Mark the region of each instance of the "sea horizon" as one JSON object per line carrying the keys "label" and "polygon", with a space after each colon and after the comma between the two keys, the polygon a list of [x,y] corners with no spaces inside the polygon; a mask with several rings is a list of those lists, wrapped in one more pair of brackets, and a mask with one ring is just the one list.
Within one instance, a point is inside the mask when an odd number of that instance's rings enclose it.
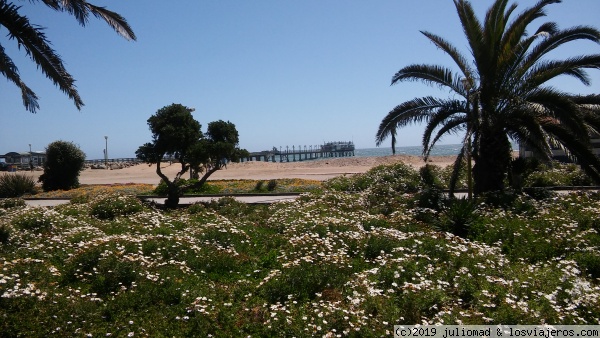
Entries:
{"label": "sea horizon", "polygon": [[[374,157],[389,156],[393,155],[391,147],[378,147],[376,148],[369,148],[355,149],[354,154],[355,157]],[[451,144],[449,145],[436,145],[430,153],[430,156],[447,156],[458,155],[459,152],[462,146],[461,144]],[[422,156],[423,150],[423,146],[402,146],[400,147],[396,147],[396,155],[405,155]]]}

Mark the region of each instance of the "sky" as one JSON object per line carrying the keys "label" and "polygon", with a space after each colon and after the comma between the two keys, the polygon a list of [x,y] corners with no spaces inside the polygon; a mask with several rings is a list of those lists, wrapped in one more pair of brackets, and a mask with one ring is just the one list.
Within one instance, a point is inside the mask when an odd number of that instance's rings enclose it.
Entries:
{"label": "sky", "polygon": [[[383,0],[371,1],[349,0],[250,0],[179,0],[175,1],[141,0],[102,1],[90,0],[93,4],[106,7],[125,17],[137,35],[137,41],[128,41],[120,37],[105,23],[92,17],[86,27],[80,27],[73,17],[27,1],[17,1],[21,12],[35,24],[46,27],[45,33],[73,76],[85,106],[79,111],[72,102],[40,72],[15,41],[7,39],[5,28],[0,27],[0,43],[18,67],[22,78],[39,96],[40,109],[36,115],[25,110],[17,86],[0,78],[0,155],[12,151],[43,151],[48,144],[57,140],[70,141],[78,145],[89,159],[101,159],[106,145],[110,159],[133,157],[139,146],[152,140],[146,120],[163,107],[176,102],[195,109],[194,116],[205,130],[209,122],[219,120],[235,123],[240,137],[240,147],[252,152],[282,147],[319,145],[329,141],[353,141],[358,149],[375,147],[375,134],[382,118],[399,103],[421,96],[451,97],[452,93],[417,82],[404,82],[391,87],[390,82],[395,72],[410,64],[437,64],[452,67],[453,61],[419,32],[425,30],[444,37],[468,56],[468,50],[452,0]],[[561,28],[587,24],[599,28],[600,0],[565,0],[548,7],[547,17],[534,23],[533,28],[546,21],[556,21]],[[554,84],[560,89],[579,94],[600,93],[600,73],[591,70],[592,85],[586,87],[571,79],[562,78]],[[572,43],[552,54],[555,58],[600,53],[600,44]],[[412,125],[398,130],[397,147],[421,145],[423,125]],[[481,18],[492,0],[474,0],[474,7]],[[439,144],[460,143],[460,135],[448,135]],[[535,4],[535,0],[520,0],[517,12]],[[389,147],[389,138],[382,146]]]}

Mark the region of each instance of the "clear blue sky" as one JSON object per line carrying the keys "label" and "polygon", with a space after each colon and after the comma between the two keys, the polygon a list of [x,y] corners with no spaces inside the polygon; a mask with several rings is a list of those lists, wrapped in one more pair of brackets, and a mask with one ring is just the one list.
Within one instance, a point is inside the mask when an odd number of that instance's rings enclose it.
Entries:
{"label": "clear blue sky", "polygon": [[[409,1],[393,0],[361,1],[355,0],[235,1],[175,0],[90,1],[94,4],[104,6],[123,15],[135,31],[139,41],[130,43],[120,37],[102,21],[93,18],[84,29],[70,15],[55,12],[40,4],[33,5],[26,1],[17,1],[33,23],[46,27],[46,34],[72,74],[85,104],[81,111],[41,73],[16,44],[6,38],[6,32],[0,27],[0,42],[17,65],[25,82],[39,95],[41,108],[37,114],[26,113],[16,86],[4,79],[0,80],[0,154],[12,151],[42,150],[51,142],[57,140],[71,141],[79,145],[89,159],[102,158],[107,135],[109,157],[134,157],[135,149],[152,139],[146,121],[157,110],[174,102],[196,108],[194,115],[205,129],[208,122],[220,119],[233,122],[240,133],[240,146],[253,152],[288,145],[317,145],[327,141],[353,140],[358,148],[375,148],[374,136],[380,121],[394,106],[406,100],[430,94],[443,97],[451,94],[420,83],[406,83],[390,86],[390,78],[400,68],[413,63],[452,64],[451,60],[418,32],[425,30],[441,35],[466,52],[466,44],[451,0],[429,0]],[[581,24],[599,26],[600,0],[565,0],[562,4],[550,5],[546,21],[555,21],[563,28]],[[593,71],[591,87],[585,87],[569,79],[560,80],[556,86],[577,93],[600,93],[600,71]],[[420,145],[423,126],[413,126],[399,130],[398,146]],[[558,51],[557,56],[600,53],[600,46],[589,42]],[[477,12],[482,16],[492,0],[475,0]],[[535,4],[534,0],[520,0],[519,10]],[[446,137],[441,144],[459,143],[459,137]]]}

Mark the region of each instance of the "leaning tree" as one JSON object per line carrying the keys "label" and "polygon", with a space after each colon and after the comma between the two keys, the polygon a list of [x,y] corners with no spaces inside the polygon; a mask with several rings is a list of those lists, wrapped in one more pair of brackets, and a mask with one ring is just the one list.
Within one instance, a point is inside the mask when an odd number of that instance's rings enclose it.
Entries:
{"label": "leaning tree", "polygon": [[545,16],[545,8],[561,0],[541,0],[535,5],[516,14],[517,4],[509,5],[509,0],[496,0],[488,10],[482,21],[478,19],[469,1],[455,0],[454,3],[469,47],[466,55],[442,37],[428,32],[422,32],[431,42],[447,54],[455,64],[455,69],[438,65],[416,64],[403,67],[392,77],[392,84],[408,81],[419,81],[453,91],[452,98],[421,97],[407,101],[392,109],[382,121],[375,137],[378,145],[398,128],[414,123],[426,122],[423,143],[425,159],[439,139],[447,133],[464,133],[463,146],[455,164],[455,170],[465,155],[472,155],[475,162],[473,173],[476,194],[504,189],[504,180],[510,167],[512,149],[510,139],[532,149],[537,155],[550,158],[554,147],[558,147],[566,151],[595,180],[600,181],[600,160],[592,152],[590,137],[600,132],[600,95],[581,96],[558,89],[548,83],[560,76],[570,76],[589,86],[590,81],[586,70],[600,68],[600,54],[574,56],[566,59],[553,59],[549,53],[574,41],[583,40],[600,43],[600,31],[584,25],[562,30],[553,22],[542,23],[532,36],[527,33],[534,21]]}
{"label": "leaning tree", "polygon": [[[138,158],[151,165],[156,165],[156,173],[167,186],[168,196],[165,203],[167,207],[177,207],[180,196],[185,190],[201,187],[214,172],[221,169],[230,161],[239,161],[239,154],[245,151],[238,149],[239,136],[234,124],[230,122],[218,121],[209,123],[207,133],[202,133],[200,123],[193,118],[192,113],[195,109],[186,107],[180,104],[172,104],[158,110],[155,114],[148,119],[148,124],[152,134],[153,141],[140,146],[136,152]],[[172,181],[161,171],[161,163],[168,159],[174,159],[182,166]],[[202,179],[182,186],[182,177],[188,170],[192,173],[192,177],[198,178],[200,173],[203,173]]]}

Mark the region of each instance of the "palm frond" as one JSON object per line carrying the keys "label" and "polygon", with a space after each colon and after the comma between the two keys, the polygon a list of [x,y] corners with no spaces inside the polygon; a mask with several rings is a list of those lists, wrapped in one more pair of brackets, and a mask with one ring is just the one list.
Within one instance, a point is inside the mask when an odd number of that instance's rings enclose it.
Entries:
{"label": "palm frond", "polygon": [[0,44],[0,74],[4,75],[7,79],[15,84],[20,88],[22,97],[23,103],[26,109],[32,113],[36,113],[39,108],[38,99],[37,95],[21,80],[18,70],[16,66],[13,62],[11,58],[5,53],[5,49]]}
{"label": "palm frond", "polygon": [[552,124],[544,126],[544,128],[550,131],[554,138],[567,153],[567,155],[575,159],[577,163],[581,165],[582,169],[596,182],[600,183],[600,158],[593,153],[589,142],[589,138],[583,139],[577,135],[572,134],[569,130],[557,124]]}
{"label": "palm frond", "polygon": [[412,123],[419,123],[428,119],[431,112],[443,104],[440,100],[432,97],[426,97],[422,98],[416,98],[398,105],[387,114],[382,121],[376,134],[376,145],[379,146],[390,134],[395,129],[403,127]]}
{"label": "palm frond", "polygon": [[[543,107],[542,114],[537,115],[539,122],[547,122],[558,123],[567,128],[573,133],[577,135],[586,135],[587,131],[579,106],[573,102],[570,95],[548,88],[539,88],[529,93],[528,100],[531,104],[525,105],[521,107],[526,110],[533,105]],[[536,110],[530,113],[535,114]],[[540,109],[536,107],[532,109]]]}
{"label": "palm frond", "polygon": [[547,160],[551,159],[552,151],[549,140],[551,136],[543,129],[535,116],[531,114],[523,113],[522,116],[510,120],[512,123],[506,125],[507,133],[510,138],[518,142],[520,145],[528,147],[537,156]]}
{"label": "palm frond", "polygon": [[16,6],[4,2],[0,2],[0,25],[5,27],[8,31],[9,38],[16,40],[19,46],[24,48],[27,54],[39,67],[41,71],[73,101],[78,109],[82,109],[83,103],[78,93],[74,84],[75,81],[65,68],[59,55],[52,49],[41,28],[32,26],[26,17],[20,15]]}
{"label": "palm frond", "polygon": [[[424,158],[428,158],[432,149],[442,137],[446,135],[446,134],[458,132],[466,129],[466,122],[464,118],[458,117],[452,117],[454,118],[447,119],[444,123],[438,130],[436,134],[432,140],[428,140],[427,147],[425,145],[425,139],[423,142],[424,148],[423,152]],[[470,134],[468,131],[466,134]]]}
{"label": "palm frond", "polygon": [[483,28],[476,16],[471,4],[465,0],[454,0],[455,6],[464,32],[475,61],[476,66],[478,70],[485,68],[486,64],[481,64],[485,59],[484,55],[486,54],[485,46],[480,43],[484,40],[483,35]]}
{"label": "palm frond", "polygon": [[[435,130],[448,124],[457,124],[452,128],[444,131],[443,133],[449,132],[463,125],[462,129],[465,129],[468,122],[468,115],[467,117],[465,106],[463,102],[453,100],[451,101],[447,101],[433,112],[429,118],[423,134],[422,142],[425,155],[427,149],[430,149],[435,143],[430,144],[431,136]],[[452,123],[450,121],[456,122]]]}
{"label": "palm frond", "polygon": [[[562,2],[559,0],[548,0],[546,1],[541,1],[532,7],[528,8],[518,15],[509,25],[506,29],[501,45],[505,47],[508,46],[517,46],[527,35],[527,27],[536,19],[546,16],[544,8],[549,5]],[[548,22],[541,25],[534,35],[542,35],[546,36],[555,34],[557,31],[557,27],[555,23]]]}
{"label": "palm frond", "polygon": [[[42,0],[44,4],[56,11],[66,12],[74,16],[81,26],[86,26],[89,20],[89,15],[91,14],[98,18],[102,19],[120,35],[128,40],[136,40],[135,34],[123,16],[117,13],[109,10],[104,7],[96,6],[84,0]],[[32,1],[40,1],[38,0],[29,0]]]}
{"label": "palm frond", "polygon": [[534,87],[542,85],[551,80],[559,76],[564,75],[573,77],[577,79],[585,85],[590,85],[590,79],[585,69],[600,69],[600,54],[596,54],[594,55],[587,55],[574,57],[558,61],[541,61],[531,68],[529,72],[524,79],[528,85]]}
{"label": "palm frond", "polygon": [[436,85],[443,87],[456,88],[458,81],[454,78],[453,73],[450,69],[435,65],[410,65],[399,70],[393,77],[391,83],[393,85],[403,81],[421,81],[429,85]]}
{"label": "palm frond", "polygon": [[104,7],[99,7],[88,3],[87,5],[92,14],[97,17],[102,19],[117,32],[121,36],[128,40],[134,40],[138,39],[132,29],[127,22],[124,17],[115,12],[109,10]]}
{"label": "palm frond", "polygon": [[[467,59],[461,54],[459,50],[446,40],[439,36],[425,31],[420,32],[427,37],[431,41],[439,48],[441,49],[452,58],[461,71],[467,79],[472,79],[474,76],[473,70],[471,68]],[[457,88],[454,90],[458,92]]]}
{"label": "palm frond", "polygon": [[588,40],[594,42],[600,42],[600,33],[596,28],[585,26],[579,26],[571,28],[553,32],[553,34],[545,36],[545,37],[540,43],[533,47],[525,60],[521,64],[522,69],[530,69],[546,55],[557,48],[564,45],[569,42],[581,40]]}

